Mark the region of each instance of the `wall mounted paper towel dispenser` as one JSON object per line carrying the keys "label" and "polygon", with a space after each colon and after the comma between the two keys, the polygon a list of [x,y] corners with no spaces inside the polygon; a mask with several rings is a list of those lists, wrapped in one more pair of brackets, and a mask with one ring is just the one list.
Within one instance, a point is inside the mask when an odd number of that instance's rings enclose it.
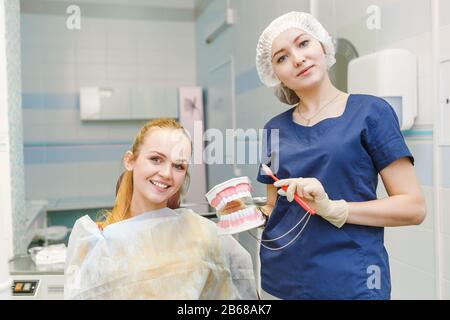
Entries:
{"label": "wall mounted paper towel dispenser", "polygon": [[348,89],[349,93],[362,94],[371,94],[385,99],[395,110],[399,119],[401,130],[406,130],[411,128],[417,115],[418,108],[417,97],[417,58],[411,52],[401,49],[386,49],[353,60],[349,63],[348,70]]}

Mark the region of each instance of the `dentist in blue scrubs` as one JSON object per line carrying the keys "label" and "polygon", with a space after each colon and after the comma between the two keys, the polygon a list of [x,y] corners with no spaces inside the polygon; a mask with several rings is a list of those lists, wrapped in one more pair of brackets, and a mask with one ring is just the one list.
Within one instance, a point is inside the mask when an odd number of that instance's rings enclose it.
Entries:
{"label": "dentist in blue scrubs", "polygon": [[[293,200],[295,193],[314,208],[317,214],[311,216],[307,225],[299,238],[281,250],[271,250],[266,247],[282,247],[292,239],[288,236],[260,247],[262,298],[299,299],[390,299],[391,285],[388,254],[384,246],[384,227],[415,225],[422,223],[426,214],[425,201],[413,167],[414,160],[403,138],[395,111],[385,100],[375,96],[340,92],[330,81],[328,70],[335,62],[335,50],[329,34],[312,15],[300,12],[290,12],[274,20],[260,36],[257,47],[256,64],[260,79],[267,86],[275,89],[275,96],[291,107],[266,123],[267,137],[263,142],[263,157],[271,162],[273,171],[281,181],[275,182],[260,169],[256,180],[267,185],[267,204],[261,210],[270,215],[262,236],[263,240],[276,239],[295,226],[306,211]],[[389,197],[377,200],[376,192],[379,174]],[[272,132],[277,132],[276,141],[271,140]],[[287,192],[282,190],[281,186],[288,186]]]}

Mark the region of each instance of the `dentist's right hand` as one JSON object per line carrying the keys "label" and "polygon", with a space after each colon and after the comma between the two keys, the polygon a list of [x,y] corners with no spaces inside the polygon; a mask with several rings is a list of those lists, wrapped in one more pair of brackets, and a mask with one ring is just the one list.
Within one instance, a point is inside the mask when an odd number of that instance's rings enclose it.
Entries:
{"label": "dentist's right hand", "polygon": [[338,228],[342,227],[345,223],[348,217],[348,203],[344,200],[330,200],[322,185],[318,179],[314,178],[292,178],[290,179],[283,179],[274,183],[275,187],[280,188],[283,186],[287,186],[287,191],[280,189],[278,190],[278,194],[282,196],[286,196],[288,201],[292,202],[294,198],[294,192],[309,203],[308,204],[316,210],[316,213]]}

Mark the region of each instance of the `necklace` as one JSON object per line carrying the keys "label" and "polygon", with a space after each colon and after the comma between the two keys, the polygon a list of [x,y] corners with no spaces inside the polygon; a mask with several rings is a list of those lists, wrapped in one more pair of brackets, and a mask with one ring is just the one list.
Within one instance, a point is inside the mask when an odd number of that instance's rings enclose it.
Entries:
{"label": "necklace", "polygon": [[300,103],[302,102],[299,102],[298,107],[298,113],[300,117],[306,121],[306,126],[309,126],[311,120],[317,116],[323,109],[337,99],[338,95],[339,97],[341,93],[340,91],[334,98],[323,106],[311,117],[307,118],[303,116],[302,115],[300,111]]}

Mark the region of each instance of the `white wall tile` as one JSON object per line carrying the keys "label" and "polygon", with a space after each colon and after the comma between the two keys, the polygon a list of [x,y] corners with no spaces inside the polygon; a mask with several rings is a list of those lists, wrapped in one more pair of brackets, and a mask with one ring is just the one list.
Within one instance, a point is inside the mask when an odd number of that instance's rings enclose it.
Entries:
{"label": "white wall tile", "polygon": [[[441,191],[442,210],[443,214],[442,216],[443,218],[443,222],[442,220],[443,225],[441,227],[441,231],[447,234],[448,235],[450,235],[450,189],[444,188],[442,188]],[[449,249],[450,251],[450,246]]]}
{"label": "white wall tile", "polygon": [[[112,65],[107,65],[107,79],[110,80],[118,80],[135,81],[137,78],[137,71],[138,69],[136,65],[124,65],[110,64]],[[132,82],[130,82],[130,88]],[[134,81],[133,84],[134,86]]]}
{"label": "white wall tile", "polygon": [[439,3],[440,22],[441,26],[445,26],[450,25],[450,15],[448,15],[448,12],[450,12],[450,2],[445,0],[440,0]]}
{"label": "white wall tile", "polygon": [[177,85],[174,81],[168,81],[166,77],[164,80],[162,85],[162,80],[157,78],[152,79],[148,78],[141,78],[143,79],[138,79],[137,82],[136,88],[140,89],[153,88],[174,87],[178,86]]}
{"label": "white wall tile", "polygon": [[[37,125],[45,125],[45,124],[47,120],[46,114],[41,110],[31,109],[24,109],[22,114],[23,118],[24,129],[25,133],[29,128],[30,126]],[[24,138],[24,141],[29,141],[28,139]],[[33,130],[29,130],[30,134]]]}
{"label": "white wall tile", "polygon": [[78,169],[80,177],[79,194],[82,197],[109,196],[114,196],[116,183],[119,176],[122,171],[121,160],[119,157],[117,160],[109,162],[83,163],[79,165]]}
{"label": "white wall tile", "polygon": [[[193,77],[187,76],[183,76],[173,80],[171,85],[169,86],[174,87],[192,86],[196,86],[196,84],[195,76]],[[171,82],[170,78],[168,81],[168,87],[170,82],[171,84]]]}
{"label": "white wall tile", "polygon": [[50,173],[46,169],[49,167],[45,165],[25,165],[25,180],[26,198],[31,200],[32,199],[49,199],[49,194],[46,186],[46,182]]}
{"label": "white wall tile", "polygon": [[106,81],[106,76],[97,76],[97,77],[89,79],[90,78],[82,78],[80,77],[77,81],[77,83],[75,91],[79,92],[80,87],[87,87],[91,86],[104,88],[105,87],[110,87],[107,80]]}
{"label": "white wall tile", "polygon": [[[78,47],[77,45],[75,56],[76,54],[76,61],[80,66],[86,63],[86,64],[90,64],[94,63],[99,64],[104,64],[106,61],[107,56],[107,52],[106,48],[101,49],[99,48],[94,48]],[[78,68],[81,69],[83,68]]]}
{"label": "white wall tile", "polygon": [[76,65],[73,63],[58,63],[54,62],[52,63],[48,62],[43,64],[42,71],[43,71],[42,78],[44,80],[54,79],[57,80],[70,79],[74,79],[75,77],[75,73]]}
{"label": "white wall tile", "polygon": [[423,228],[419,226],[403,226],[405,227],[391,228],[385,228],[385,241],[386,247],[391,257],[406,264],[410,265],[429,273],[433,273],[435,269],[434,236],[434,232]]}
{"label": "white wall tile", "polygon": [[164,33],[148,32],[142,32],[140,33],[139,34],[139,40],[137,45],[137,49],[138,51],[143,50],[166,50],[166,48],[168,40],[164,38]]}
{"label": "white wall tile", "polygon": [[132,122],[126,126],[124,125],[115,124],[111,123],[107,128],[108,134],[107,133],[108,138],[112,141],[128,141],[132,142],[137,134],[139,130],[140,126],[141,126],[146,122],[143,121],[139,122]]}
{"label": "white wall tile", "polygon": [[108,131],[106,127],[97,125],[94,123],[87,122],[83,122],[80,127],[78,131],[78,140],[80,141],[87,142],[91,141],[95,142],[102,141],[108,141]]}
{"label": "white wall tile", "polygon": [[108,65],[115,65],[113,64],[122,65],[136,65],[137,61],[137,54],[136,49],[134,49],[125,47],[121,49],[115,49],[107,50],[106,55],[106,61]]}
{"label": "white wall tile", "polygon": [[27,199],[44,199],[69,197],[75,195],[79,192],[78,188],[79,184],[78,164],[68,164],[58,165],[54,164],[52,165],[30,165],[26,166],[25,175],[27,195]]}
{"label": "white wall tile", "polygon": [[443,289],[444,293],[442,299],[446,300],[450,300],[450,281],[444,280],[443,283]]}
{"label": "white wall tile", "polygon": [[23,77],[23,74],[22,76],[22,91],[25,92],[31,93],[36,92],[42,92],[43,84],[42,86],[42,81],[39,79],[32,78],[28,77]]}
{"label": "white wall tile", "polygon": [[153,48],[141,48],[137,50],[137,63],[138,65],[143,67],[149,65],[155,65],[159,66],[163,65],[167,65],[171,63],[168,58],[168,54],[167,50],[166,50],[161,47],[160,47],[152,49]]}
{"label": "white wall tile", "polygon": [[422,186],[422,191],[423,191],[426,203],[427,213],[426,217],[424,221],[420,226],[431,231],[434,230],[434,195],[433,188],[428,186]]}
{"label": "white wall tile", "polygon": [[71,64],[75,63],[75,50],[71,48],[53,48],[50,50],[45,50],[45,52],[42,56],[42,62],[45,63],[52,63]]}
{"label": "white wall tile", "polygon": [[184,65],[178,64],[180,65],[172,65],[167,68],[167,75],[169,79],[174,79],[181,78],[184,76],[190,76],[194,73],[193,66],[191,65]]}
{"label": "white wall tile", "polygon": [[[443,266],[443,277],[448,281],[450,281],[450,234],[443,234],[442,236],[442,240]],[[447,213],[448,216],[448,210],[446,213]]]}
{"label": "white wall tile", "polygon": [[[380,2],[382,9],[382,32],[380,34],[380,38],[383,43],[387,43],[401,39],[407,38],[413,35],[431,31],[431,2],[427,0],[381,0]],[[411,19],[415,20],[413,24],[409,23]]]}
{"label": "white wall tile", "polygon": [[139,22],[135,21],[136,20],[118,19],[106,19],[104,22],[105,28],[108,34],[133,34],[137,32],[139,32],[139,26],[140,26]]}
{"label": "white wall tile", "polygon": [[65,198],[88,197],[96,197],[113,196],[116,182],[118,177],[122,171],[122,165],[120,159],[109,162],[84,163],[78,164],[69,163],[57,165],[28,165],[26,169],[26,181],[30,181],[26,185],[26,190],[27,198],[32,199],[54,198],[48,194],[61,199]]}
{"label": "white wall tile", "polygon": [[35,91],[37,94],[37,92],[60,93],[64,94],[65,93],[73,93],[78,90],[75,79],[67,77],[68,78],[62,79],[58,78],[44,79],[38,79],[38,80],[41,84],[41,90],[39,91]]}
{"label": "white wall tile", "polygon": [[99,81],[104,82],[107,80],[107,67],[106,63],[85,63],[83,68],[77,68],[76,71],[76,77],[77,81],[81,88],[82,85],[86,86],[85,82],[88,82],[95,79]]}
{"label": "white wall tile", "polygon": [[444,26],[440,28],[440,43],[439,41],[440,49],[440,55],[442,59],[450,59],[450,24]]}
{"label": "white wall tile", "polygon": [[79,127],[76,123],[72,122],[73,123],[68,123],[57,125],[59,126],[46,125],[41,128],[41,132],[43,132],[44,137],[41,141],[51,141],[55,142],[59,141],[62,142],[71,141],[75,141],[78,134]]}
{"label": "white wall tile", "polygon": [[[165,34],[166,30],[164,26],[162,24],[154,22],[149,22],[139,28],[139,32],[142,39],[151,39],[160,37]],[[141,42],[139,43],[138,44],[138,48],[143,47],[147,47],[148,43],[149,42]]]}
{"label": "white wall tile", "polygon": [[415,125],[431,125],[434,121],[434,110],[432,100],[433,102],[433,84],[431,76],[422,76],[424,77],[419,77],[418,82],[418,115],[415,121]]}
{"label": "white wall tile", "polygon": [[167,80],[168,76],[168,66],[166,65],[142,65],[137,71],[137,77],[139,81],[154,80]]}
{"label": "white wall tile", "polygon": [[67,126],[74,126],[74,120],[72,119],[79,117],[79,111],[75,109],[56,109],[56,108],[50,111],[38,110],[34,114],[40,113],[40,117],[44,116],[45,122],[40,121],[41,124],[44,125],[59,129],[60,130],[66,130],[64,129],[70,130],[71,128]]}
{"label": "white wall tile", "polygon": [[397,299],[404,300],[413,299],[426,300],[435,299],[435,280],[434,275],[415,268],[409,265],[391,258],[390,260],[391,274],[392,299]]}
{"label": "white wall tile", "polygon": [[126,48],[132,50],[136,50],[137,48],[138,38],[134,35],[130,33],[107,33],[106,35],[106,39],[107,47],[108,51],[112,49],[119,49]]}
{"label": "white wall tile", "polygon": [[90,33],[85,33],[85,35],[81,36],[82,35],[77,35],[77,37],[75,41],[75,46],[77,50],[81,49],[102,50],[106,50],[107,48],[106,34],[101,35],[97,35]]}
{"label": "white wall tile", "polygon": [[34,63],[30,60],[26,60],[24,64],[22,66],[22,78],[24,82],[27,81],[39,81],[43,78],[44,74],[44,67],[42,64],[42,62],[38,62]]}

